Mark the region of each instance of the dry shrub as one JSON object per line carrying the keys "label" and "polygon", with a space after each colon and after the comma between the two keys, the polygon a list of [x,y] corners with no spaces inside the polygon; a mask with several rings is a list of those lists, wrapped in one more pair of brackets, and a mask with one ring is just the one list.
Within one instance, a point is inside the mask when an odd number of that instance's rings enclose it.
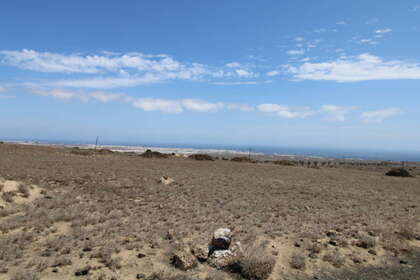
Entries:
{"label": "dry shrub", "polygon": [[157,272],[154,272],[145,279],[147,280],[192,280],[195,278],[190,277],[188,274],[180,272],[176,272],[168,269],[166,270],[161,271]]}
{"label": "dry shrub", "polygon": [[10,280],[39,280],[40,278],[40,277],[36,275],[33,271],[18,271],[12,276],[11,276]]}
{"label": "dry shrub", "polygon": [[245,279],[256,280],[261,280],[268,279],[272,272],[275,264],[275,260],[274,257],[266,253],[262,246],[256,247],[254,246],[247,249],[243,256],[240,260],[241,274]]}
{"label": "dry shrub", "polygon": [[395,255],[396,256],[397,256],[408,253],[412,250],[412,248],[407,241],[408,240],[401,239],[401,237],[395,234],[391,233],[386,233],[388,234],[384,234],[382,241],[381,239],[382,246],[385,250],[389,251]]}
{"label": "dry shrub", "polygon": [[377,242],[376,243],[376,238],[365,234],[361,235],[360,235],[356,243],[356,246],[366,249],[369,249],[375,247]]}
{"label": "dry shrub", "polygon": [[296,164],[296,163],[290,160],[277,160],[272,162],[275,163],[273,164],[288,166],[295,166]]}
{"label": "dry shrub", "polygon": [[71,259],[69,258],[63,257],[59,257],[57,258],[56,258],[51,266],[52,267],[58,267],[62,266],[71,265],[72,263]]}
{"label": "dry shrub", "polygon": [[107,149],[99,149],[94,151],[98,154],[106,155],[107,154],[111,154],[115,153],[111,150]]}
{"label": "dry shrub", "polygon": [[27,185],[23,184],[19,184],[18,188],[18,192],[21,193],[22,197],[27,198],[31,195],[30,194],[29,187]]}
{"label": "dry shrub", "polygon": [[401,177],[413,177],[406,169],[402,168],[393,168],[384,175],[390,176]]}
{"label": "dry shrub", "polygon": [[345,257],[340,252],[336,251],[332,252],[330,252],[325,255],[324,254],[323,260],[331,264],[336,267],[341,267],[345,262]]}
{"label": "dry shrub", "polygon": [[213,270],[209,272],[206,277],[205,280],[224,280],[225,278],[225,274],[222,272],[217,270]]}
{"label": "dry shrub", "polygon": [[247,157],[234,157],[230,160],[232,161],[237,162],[251,162],[251,160]]}
{"label": "dry shrub", "polygon": [[419,230],[415,220],[411,221],[403,222],[398,228],[398,234],[402,239],[407,240],[412,240],[419,239],[420,237]]}
{"label": "dry shrub", "polygon": [[290,263],[291,267],[295,269],[305,269],[306,265],[305,256],[301,253],[295,253],[294,255],[293,253]]}
{"label": "dry shrub", "polygon": [[2,197],[5,202],[11,203],[15,200],[13,198],[17,195],[16,192],[4,192],[2,195]]}
{"label": "dry shrub", "polygon": [[157,151],[153,151],[149,149],[147,150],[143,153],[141,155],[142,157],[149,158],[167,158],[170,157],[166,154],[161,153]]}
{"label": "dry shrub", "polygon": [[214,161],[214,158],[211,156],[207,154],[193,154],[189,156],[188,157],[188,158],[196,160],[201,160]]}
{"label": "dry shrub", "polygon": [[93,151],[85,149],[73,149],[75,150],[71,150],[70,153],[75,155],[88,156],[93,155]]}

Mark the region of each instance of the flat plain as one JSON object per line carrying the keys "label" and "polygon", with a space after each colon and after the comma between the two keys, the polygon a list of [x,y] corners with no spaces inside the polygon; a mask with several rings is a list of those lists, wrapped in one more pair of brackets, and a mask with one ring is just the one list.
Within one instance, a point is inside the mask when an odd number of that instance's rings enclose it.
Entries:
{"label": "flat plain", "polygon": [[[0,279],[207,279],[405,279],[420,280],[420,167],[413,165],[410,170],[415,177],[405,178],[384,176],[388,166],[355,164],[328,164],[309,167],[285,162],[255,162],[224,160],[197,160],[175,156],[163,157],[144,157],[131,153],[115,153],[108,151],[82,151],[78,149],[11,144],[2,143],[0,149]],[[194,257],[194,248],[207,246],[217,228],[230,228],[233,233],[232,242],[240,247],[235,254],[235,266],[217,268],[208,261],[193,261],[195,266],[185,271],[174,266],[173,257],[181,251]],[[161,177],[170,177],[174,182],[162,183]]]}

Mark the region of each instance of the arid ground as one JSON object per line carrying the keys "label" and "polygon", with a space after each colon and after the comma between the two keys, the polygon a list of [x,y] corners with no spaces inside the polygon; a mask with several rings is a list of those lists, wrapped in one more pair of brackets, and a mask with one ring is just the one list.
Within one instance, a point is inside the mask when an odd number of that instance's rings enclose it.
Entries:
{"label": "arid ground", "polygon": [[[390,177],[383,175],[390,167],[355,165],[346,166],[326,164],[314,168],[284,164],[240,162],[228,160],[197,160],[173,156],[167,158],[143,157],[139,155],[107,152],[84,152],[77,149],[23,145],[5,143],[0,145],[0,279],[186,279],[218,280],[225,279],[420,279],[420,167],[410,166],[413,178]],[[218,269],[203,259],[186,272],[173,265],[173,256],[180,251],[193,255],[194,248],[208,246],[214,231],[220,227],[229,228],[233,231],[233,242],[240,245],[233,267]],[[159,181],[162,176],[173,178],[173,182],[167,185]]]}

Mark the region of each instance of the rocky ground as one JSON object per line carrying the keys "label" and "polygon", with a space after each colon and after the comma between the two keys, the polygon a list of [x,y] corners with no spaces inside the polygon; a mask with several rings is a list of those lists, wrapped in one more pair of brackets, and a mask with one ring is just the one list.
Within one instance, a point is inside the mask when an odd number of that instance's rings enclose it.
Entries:
{"label": "rocky ground", "polygon": [[[150,153],[145,157],[130,153],[113,153],[109,151],[93,151],[65,148],[8,144],[0,144],[0,279],[207,279],[420,279],[420,176],[405,178],[385,176],[390,166],[378,164],[317,164],[281,162],[248,162],[244,160],[207,160],[197,156],[193,159],[173,156],[165,157]],[[414,176],[419,174],[419,166],[411,165],[409,170]]]}

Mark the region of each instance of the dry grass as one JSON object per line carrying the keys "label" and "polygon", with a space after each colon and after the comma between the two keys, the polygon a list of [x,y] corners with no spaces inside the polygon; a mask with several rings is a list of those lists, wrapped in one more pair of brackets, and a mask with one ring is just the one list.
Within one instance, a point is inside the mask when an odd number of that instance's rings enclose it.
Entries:
{"label": "dry grass", "polygon": [[256,280],[264,280],[269,278],[273,270],[276,261],[274,257],[266,252],[266,250],[261,246],[255,246],[247,249],[242,257],[240,258],[239,263],[241,270],[241,274],[245,279]]}
{"label": "dry grass", "polygon": [[[342,166],[318,162],[319,169],[307,168],[307,161],[291,166],[272,164],[242,164],[225,160],[197,161],[180,158],[152,158],[114,153],[96,153],[87,157],[69,149],[23,146],[4,144],[0,146],[0,177],[25,182],[17,193],[23,196],[30,185],[35,184],[43,189],[41,197],[29,203],[17,204],[0,210],[0,273],[0,280],[9,279],[20,270],[30,270],[39,277],[51,272],[52,267],[59,268],[58,276],[67,273],[73,274],[81,263],[91,263],[100,266],[95,277],[102,273],[109,275],[113,272],[127,273],[132,266],[145,269],[150,276],[153,264],[169,265],[169,260],[161,255],[176,243],[184,244],[192,239],[209,241],[212,233],[217,227],[230,227],[235,234],[234,241],[252,245],[255,238],[263,237],[275,242],[286,237],[302,239],[300,247],[293,247],[305,256],[305,273],[324,260],[339,268],[344,264],[362,265],[356,258],[346,257],[330,250],[345,248],[349,253],[366,252],[370,249],[378,250],[388,257],[400,258],[414,251],[413,243],[418,241],[418,218],[420,214],[420,178],[399,178],[384,176],[383,165],[377,170],[370,167],[346,164]],[[269,247],[265,252],[250,253],[241,260],[243,275],[250,279],[264,279],[283,256],[282,249],[276,249],[277,255],[273,256]],[[156,183],[161,176],[173,177],[177,183],[169,186]],[[287,268],[296,263],[298,268],[303,266],[298,256],[286,260]],[[135,256],[142,252],[147,256],[140,259]],[[197,271],[208,266],[204,263],[198,266]],[[192,277],[182,273],[172,277]],[[139,271],[133,271],[130,277],[134,278]],[[333,230],[337,235],[326,235]]]}
{"label": "dry grass", "polygon": [[291,267],[295,269],[301,269],[301,270],[305,269],[306,265],[306,258],[303,254],[302,251],[301,253],[297,253],[293,254],[290,263]]}
{"label": "dry grass", "polygon": [[332,252],[328,252],[328,253],[324,255],[323,259],[326,263],[327,262],[336,267],[340,267],[344,265],[346,260],[345,256],[341,253],[338,251],[334,251]]}

